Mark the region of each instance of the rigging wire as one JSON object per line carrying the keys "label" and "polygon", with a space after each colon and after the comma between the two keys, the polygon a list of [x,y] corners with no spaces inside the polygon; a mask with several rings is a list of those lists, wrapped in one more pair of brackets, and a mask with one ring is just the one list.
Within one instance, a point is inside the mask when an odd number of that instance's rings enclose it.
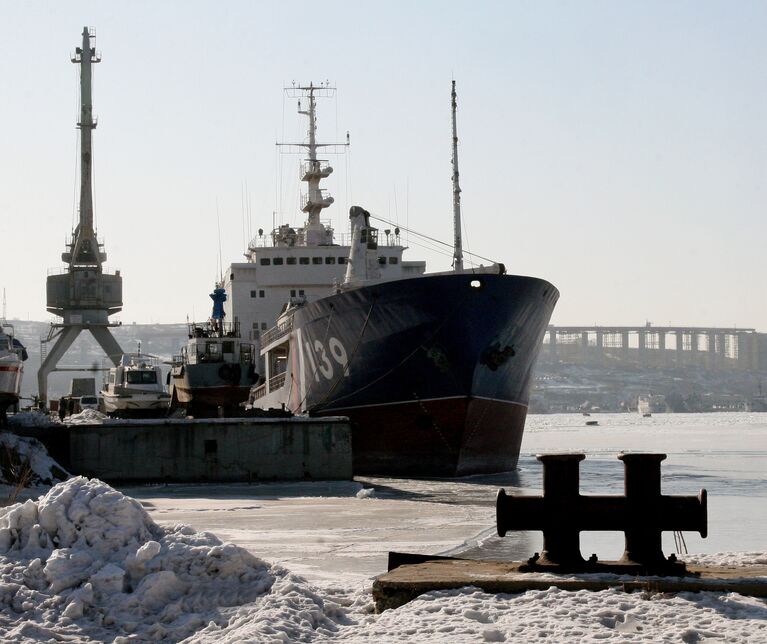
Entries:
{"label": "rigging wire", "polygon": [[[452,255],[452,244],[443,241],[403,226],[398,227],[409,234],[412,234],[420,238],[425,239],[450,249]],[[464,253],[492,263],[499,263],[494,260],[469,251],[464,250]],[[397,224],[371,213],[370,217],[389,225],[396,226]],[[409,239],[408,237],[408,243],[411,243]]]}

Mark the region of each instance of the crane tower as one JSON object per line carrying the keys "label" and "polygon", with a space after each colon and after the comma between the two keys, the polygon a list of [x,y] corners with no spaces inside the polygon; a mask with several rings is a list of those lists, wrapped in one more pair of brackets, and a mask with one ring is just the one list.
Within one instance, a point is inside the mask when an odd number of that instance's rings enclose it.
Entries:
{"label": "crane tower", "polygon": [[80,131],[80,185],[79,219],[61,259],[68,266],[59,274],[49,275],[47,279],[47,311],[63,318],[61,322],[52,324],[46,343],[55,340],[55,344],[47,353],[38,373],[39,394],[42,403],[47,403],[47,376],[57,369],[58,363],[81,332],[88,330],[114,364],[119,365],[122,350],[110,330],[117,323],[110,323],[108,317],[122,310],[122,279],[118,271],[113,274],[104,273],[102,267],[107,255],[98,239],[94,226],[92,184],[92,133],[97,124],[92,113],[92,65],[102,60],[92,45],[96,35],[85,26],[82,35],[82,46],[77,48],[71,61],[80,66],[80,118],[77,126]]}

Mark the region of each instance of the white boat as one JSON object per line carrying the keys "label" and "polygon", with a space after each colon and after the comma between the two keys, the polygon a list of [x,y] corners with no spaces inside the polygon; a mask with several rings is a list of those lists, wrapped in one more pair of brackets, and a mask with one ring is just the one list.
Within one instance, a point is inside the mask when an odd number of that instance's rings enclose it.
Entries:
{"label": "white boat", "polygon": [[101,393],[105,413],[112,416],[153,416],[164,415],[168,409],[170,398],[162,382],[162,373],[155,357],[139,353],[123,355],[119,365],[110,369]]}
{"label": "white boat", "polygon": [[4,421],[7,408],[18,404],[23,371],[23,363],[27,358],[27,352],[23,345],[15,338],[13,326],[2,321],[0,325],[0,421]]}
{"label": "white boat", "polygon": [[670,411],[664,395],[660,394],[650,394],[643,394],[638,396],[637,405],[637,412],[647,417],[654,413],[665,413]]}

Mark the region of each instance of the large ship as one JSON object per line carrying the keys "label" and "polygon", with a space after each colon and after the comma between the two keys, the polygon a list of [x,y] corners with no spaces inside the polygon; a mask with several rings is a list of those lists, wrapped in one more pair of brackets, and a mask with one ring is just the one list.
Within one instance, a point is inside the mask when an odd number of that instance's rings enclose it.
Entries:
{"label": "large ship", "polygon": [[[426,275],[416,269],[409,274],[389,270],[401,264],[401,248],[387,245],[379,245],[379,232],[371,223],[371,215],[361,207],[350,208],[351,238],[347,248],[333,245],[333,237],[319,220],[319,213],[330,204],[318,185],[326,162],[317,158],[314,86],[303,87],[309,108],[300,112],[309,116],[308,158],[302,166],[302,179],[310,185],[303,201],[308,217],[305,227],[294,232],[292,244],[276,244],[264,254],[252,247],[258,267],[290,266],[306,256],[344,257],[344,277],[323,297],[312,298],[293,289],[276,326],[258,336],[264,371],[263,382],[252,389],[248,406],[263,409],[286,408],[297,414],[348,416],[352,420],[354,471],[358,474],[449,476],[506,471],[516,466],[525,421],[534,365],[559,292],[543,279],[506,274],[503,265],[464,269],[460,229],[460,192],[458,174],[455,85],[452,94],[453,117],[454,271]],[[313,231],[325,239],[324,243],[309,243]]]}

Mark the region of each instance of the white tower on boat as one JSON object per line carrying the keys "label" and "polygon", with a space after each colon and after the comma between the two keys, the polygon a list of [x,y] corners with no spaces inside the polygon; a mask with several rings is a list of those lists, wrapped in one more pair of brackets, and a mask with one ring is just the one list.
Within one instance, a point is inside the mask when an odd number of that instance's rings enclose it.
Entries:
{"label": "white tower on boat", "polygon": [[[114,275],[103,272],[102,267],[107,257],[102,244],[98,241],[94,225],[92,186],[92,132],[98,125],[92,114],[92,65],[101,61],[100,54],[91,46],[96,35],[85,26],[82,36],[82,46],[77,48],[71,60],[80,66],[80,119],[77,126],[80,130],[80,172],[81,184],[79,208],[79,220],[61,260],[67,264],[65,272],[47,277],[47,311],[63,318],[62,323],[52,323],[48,338],[42,343],[46,354],[38,373],[40,402],[47,402],[47,380],[50,372],[57,370],[57,364],[81,332],[88,329],[116,367],[123,352],[108,328],[117,325],[109,322],[108,317],[122,309],[122,279],[118,271]],[[47,352],[47,343],[54,340],[56,344]]]}
{"label": "white tower on boat", "polygon": [[333,244],[332,229],[328,230],[320,221],[321,211],[334,203],[333,197],[320,187],[320,181],[330,176],[334,170],[327,160],[318,158],[318,148],[329,149],[333,153],[338,153],[339,148],[349,147],[349,133],[345,143],[318,143],[316,139],[317,124],[316,101],[317,97],[332,97],[337,89],[326,83],[315,85],[311,83],[307,85],[296,85],[284,89],[289,97],[298,98],[298,113],[308,117],[308,138],[306,142],[298,143],[277,143],[278,146],[286,148],[296,147],[307,150],[308,158],[301,164],[300,171],[301,180],[307,183],[307,190],[301,194],[301,209],[308,215],[303,231],[303,240],[298,240],[300,244],[309,246]]}
{"label": "white tower on boat", "polygon": [[452,159],[453,173],[452,177],[453,187],[454,240],[453,268],[457,272],[463,271],[463,262],[460,195],[461,191],[459,184],[458,153],[458,143],[456,118],[457,104],[457,97],[455,87],[455,82],[453,79],[451,96],[452,116]]}

